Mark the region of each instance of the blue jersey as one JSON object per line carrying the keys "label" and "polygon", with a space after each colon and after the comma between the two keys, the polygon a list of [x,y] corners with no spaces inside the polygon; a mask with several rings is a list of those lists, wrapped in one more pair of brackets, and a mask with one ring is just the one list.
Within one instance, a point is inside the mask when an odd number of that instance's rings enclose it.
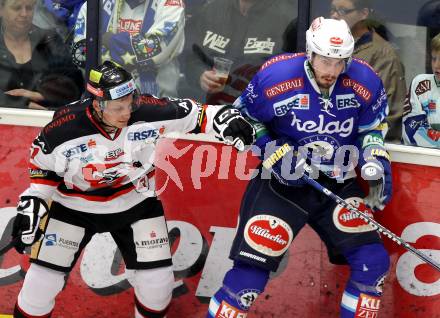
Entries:
{"label": "blue jersey", "polygon": [[320,150],[321,156],[321,167],[325,171],[331,172],[330,176],[337,177],[334,162],[336,152],[342,145],[354,145],[361,149],[370,144],[383,143],[383,138],[387,129],[385,118],[388,113],[387,98],[381,79],[367,63],[358,59],[354,59],[346,72],[340,75],[335,84],[331,86],[327,97],[322,94],[317,84],[305,54],[285,54],[276,56],[264,63],[235,104],[240,110],[254,120],[265,124],[274,139],[284,136],[288,136],[300,145]]}

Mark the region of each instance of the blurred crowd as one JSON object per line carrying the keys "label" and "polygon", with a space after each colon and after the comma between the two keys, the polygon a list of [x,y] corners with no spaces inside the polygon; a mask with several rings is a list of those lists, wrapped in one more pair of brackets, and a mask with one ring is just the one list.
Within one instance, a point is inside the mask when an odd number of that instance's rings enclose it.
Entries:
{"label": "blurred crowd", "polygon": [[[190,97],[205,103],[216,104],[233,103],[263,63],[274,55],[304,50],[303,45],[297,43],[298,0],[118,0],[102,2],[99,30],[100,36],[100,60],[113,60],[131,72],[140,91],[157,96]],[[9,108],[54,109],[79,99],[84,95],[84,83],[86,46],[87,2],[82,0],[0,0],[1,25],[0,48],[0,106]],[[386,20],[386,14],[375,7],[376,2],[369,0],[329,0],[325,5],[327,17],[346,20],[355,39],[354,57],[364,60],[379,74],[386,90],[389,108],[387,142],[436,148],[440,146],[440,116],[438,111],[440,76],[440,49],[439,26],[440,5],[438,0],[432,0],[421,4],[412,30],[425,33],[424,48],[418,47],[416,51],[421,53],[425,68],[413,70],[414,66],[406,63],[415,59],[404,46]]]}

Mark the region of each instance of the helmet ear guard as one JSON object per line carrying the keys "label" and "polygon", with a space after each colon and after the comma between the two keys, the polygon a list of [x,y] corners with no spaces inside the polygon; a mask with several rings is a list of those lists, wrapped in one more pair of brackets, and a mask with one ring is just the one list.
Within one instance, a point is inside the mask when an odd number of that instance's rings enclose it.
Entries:
{"label": "helmet ear guard", "polygon": [[306,32],[306,52],[309,62],[312,62],[313,53],[326,57],[341,59],[347,59],[345,70],[347,70],[351,62],[354,48],[354,40],[349,27],[344,20],[326,19],[322,17],[315,18]]}

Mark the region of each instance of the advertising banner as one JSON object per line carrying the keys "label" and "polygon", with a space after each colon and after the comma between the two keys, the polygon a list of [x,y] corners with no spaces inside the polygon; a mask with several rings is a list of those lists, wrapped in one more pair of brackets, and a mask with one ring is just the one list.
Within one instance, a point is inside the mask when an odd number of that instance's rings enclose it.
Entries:
{"label": "advertising banner", "polygon": [[[169,318],[184,317],[197,318],[205,317],[209,298],[220,286],[224,273],[232,266],[231,261],[227,258],[232,241],[242,194],[258,163],[257,159],[249,153],[238,153],[230,147],[215,143],[186,140],[162,139],[157,150],[157,190],[165,208],[172,245],[175,286]],[[329,264],[326,251],[318,236],[307,226],[294,241],[277,273],[273,274],[265,292],[256,302],[249,317],[280,317],[327,318],[339,316],[339,302],[349,272],[347,267]],[[109,234],[95,235],[87,246],[58,298],[53,316],[66,318],[81,317],[133,317],[134,305],[133,293],[118,249]],[[440,263],[440,196],[440,170],[434,167],[395,162],[393,166],[394,195],[391,204],[382,212],[376,213],[375,218],[392,231]],[[386,281],[380,318],[440,317],[440,274],[398,245],[384,238],[392,259],[392,268]],[[17,197],[28,185],[27,171],[29,146],[40,129],[2,125],[0,132],[0,249],[9,242]],[[11,315],[25,273],[29,265],[27,256],[18,255],[13,249],[0,256],[0,315]]]}

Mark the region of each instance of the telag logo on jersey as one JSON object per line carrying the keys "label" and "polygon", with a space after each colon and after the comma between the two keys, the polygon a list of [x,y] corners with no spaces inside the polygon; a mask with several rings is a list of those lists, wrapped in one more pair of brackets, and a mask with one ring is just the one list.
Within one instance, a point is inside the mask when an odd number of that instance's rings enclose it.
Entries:
{"label": "telag logo on jersey", "polygon": [[291,126],[296,127],[297,131],[302,131],[308,133],[313,133],[334,135],[338,135],[341,137],[347,137],[351,135],[353,131],[354,121],[353,117],[348,118],[343,121],[325,121],[324,115],[320,114],[318,117],[319,119],[319,123],[314,122],[316,121],[310,120],[302,121],[301,119],[297,118],[296,113],[292,112],[293,117],[292,121]]}
{"label": "telag logo on jersey", "polygon": [[267,40],[258,41],[258,38],[248,38],[243,51],[244,54],[266,54],[270,55],[273,54],[273,50],[275,45],[275,42],[271,41],[271,38],[267,38]]}
{"label": "telag logo on jersey", "polygon": [[276,116],[282,116],[286,114],[289,110],[294,109],[306,110],[309,109],[309,94],[298,94],[291,97],[275,103],[273,104],[273,108]]}
{"label": "telag logo on jersey", "polygon": [[228,44],[230,41],[230,39],[214,33],[210,31],[207,31],[205,37],[203,41],[203,46],[207,46],[211,49],[220,53],[225,54],[225,49]]}
{"label": "telag logo on jersey", "polygon": [[358,108],[361,106],[360,105],[356,98],[354,94],[344,94],[342,95],[336,95],[336,105],[338,110],[340,110],[350,108]]}

